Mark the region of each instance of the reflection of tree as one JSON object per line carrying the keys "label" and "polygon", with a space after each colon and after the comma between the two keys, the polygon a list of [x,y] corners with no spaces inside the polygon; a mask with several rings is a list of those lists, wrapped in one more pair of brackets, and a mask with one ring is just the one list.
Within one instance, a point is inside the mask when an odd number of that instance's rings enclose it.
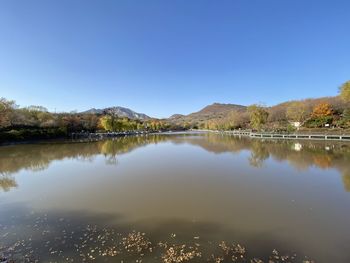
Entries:
{"label": "reflection of tree", "polygon": [[37,171],[47,169],[50,163],[54,160],[61,160],[67,158],[75,158],[83,160],[92,156],[98,153],[98,143],[74,143],[69,144],[65,143],[59,143],[55,144],[44,144],[22,145],[0,147],[0,174],[9,174],[14,173],[22,169],[27,169],[33,171]]}
{"label": "reflection of tree", "polygon": [[116,139],[95,142],[69,143],[42,144],[7,146],[0,147],[0,174],[5,175],[15,173],[22,169],[25,169],[33,171],[38,171],[47,169],[51,162],[55,160],[61,160],[69,158],[85,161],[92,161],[95,156],[100,154],[104,155],[108,164],[117,164],[117,155],[126,153],[144,145],[151,143],[156,143],[167,139],[163,136],[155,135],[150,135],[148,136],[131,136],[115,138]]}
{"label": "reflection of tree", "polygon": [[314,164],[318,167],[322,168],[323,169],[330,168],[332,165],[332,159],[331,155],[323,154],[318,154],[314,156],[313,155]]}
{"label": "reflection of tree", "polygon": [[250,145],[249,144],[249,138],[245,137],[232,137],[224,135],[220,135],[209,133],[204,136],[200,135],[188,135],[178,136],[171,138],[171,141],[178,144],[186,142],[193,145],[197,145],[206,150],[213,153],[236,152],[238,152],[244,149],[249,149]]}
{"label": "reflection of tree", "polygon": [[0,176],[0,189],[1,189],[6,192],[10,190],[12,188],[18,187],[17,186],[17,184],[14,178],[7,176]]}
{"label": "reflection of tree", "polygon": [[106,157],[106,163],[114,165],[118,163],[117,159],[117,155],[124,154],[132,151],[133,150],[148,144],[163,141],[166,139],[164,136],[154,135],[147,136],[129,136],[117,138],[113,140],[108,140],[104,141],[99,151]]}
{"label": "reflection of tree", "polygon": [[[236,153],[245,150],[250,151],[249,164],[255,167],[261,167],[266,159],[270,157],[278,161],[286,161],[291,165],[299,170],[305,170],[313,166],[322,169],[334,168],[340,171],[343,175],[343,182],[346,190],[350,192],[350,173],[349,169],[350,159],[350,144],[345,142],[330,142],[305,140],[296,142],[300,145],[296,151],[295,140],[271,140],[251,139],[246,137],[224,136],[216,134],[208,134],[204,139],[189,137],[185,139],[186,142],[199,146],[210,152],[217,153],[231,152]],[[182,139],[175,139],[180,143]]]}
{"label": "reflection of tree", "polygon": [[[107,140],[95,142],[21,145],[0,147],[0,175],[2,174],[4,180],[3,185],[11,185],[8,175],[17,172],[22,169],[27,169],[33,171],[47,169],[51,162],[55,160],[62,160],[68,158],[73,158],[79,160],[83,160],[92,161],[96,155],[102,154],[105,158],[107,164],[117,165],[118,161],[118,155],[121,155],[148,144],[155,144],[160,142],[169,141],[175,144],[187,143],[199,146],[204,149],[215,154],[228,152],[237,153],[244,150],[250,152],[249,161],[250,165],[257,167],[261,167],[266,159],[271,158],[277,161],[286,161],[295,168],[304,170],[313,166],[323,169],[334,168],[340,171],[343,175],[344,188],[350,191],[350,175],[349,171],[350,155],[350,144],[342,142],[303,141],[299,141],[300,147],[295,151],[295,141],[291,140],[270,140],[252,139],[245,137],[224,136],[216,134],[210,133],[205,135],[186,134],[178,135],[163,135],[129,136],[116,138],[112,140]],[[11,187],[15,187],[15,183]]]}
{"label": "reflection of tree", "polygon": [[343,173],[342,178],[344,187],[347,192],[350,192],[350,170],[347,170]]}
{"label": "reflection of tree", "polygon": [[262,167],[264,161],[269,158],[269,153],[264,144],[260,143],[258,140],[254,140],[251,145],[251,155],[249,158],[249,162],[251,166],[259,168],[260,167]]}

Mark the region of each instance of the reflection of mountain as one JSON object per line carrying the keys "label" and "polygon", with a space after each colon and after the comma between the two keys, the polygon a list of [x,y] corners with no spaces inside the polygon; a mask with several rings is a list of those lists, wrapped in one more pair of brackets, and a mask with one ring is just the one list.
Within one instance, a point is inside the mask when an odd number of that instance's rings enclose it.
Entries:
{"label": "reflection of mountain", "polygon": [[[302,141],[297,143],[293,141],[250,139],[246,137],[241,138],[214,134],[196,135],[196,134],[178,135],[156,135],[123,137],[112,140],[84,143],[68,143],[46,144],[22,145],[0,147],[0,173],[4,181],[0,182],[3,189],[9,189],[10,182],[11,178],[3,175],[8,175],[17,172],[22,169],[37,170],[46,169],[52,161],[68,158],[72,158],[84,160],[90,160],[99,154],[104,154],[107,163],[114,164],[117,162],[117,155],[123,154],[148,144],[169,141],[175,144],[187,143],[198,146],[212,153],[223,153],[227,152],[238,153],[243,150],[250,151],[249,164],[255,167],[261,167],[266,159],[271,158],[277,161],[286,161],[294,167],[298,169],[306,169],[313,166],[323,169],[334,168],[340,171],[343,175],[343,182],[346,190],[350,192],[350,144],[335,142]],[[12,185],[15,186],[15,181]]]}

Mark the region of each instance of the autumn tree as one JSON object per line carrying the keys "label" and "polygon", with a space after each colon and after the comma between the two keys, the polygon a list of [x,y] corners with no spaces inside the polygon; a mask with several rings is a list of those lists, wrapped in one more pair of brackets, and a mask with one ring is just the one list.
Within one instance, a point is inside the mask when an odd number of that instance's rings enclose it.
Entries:
{"label": "autumn tree", "polygon": [[68,114],[68,115],[63,117],[62,119],[64,127],[66,127],[67,131],[71,132],[75,131],[79,131],[82,130],[82,126],[81,121],[79,117],[79,116],[72,114]]}
{"label": "autumn tree", "polygon": [[308,115],[308,109],[307,105],[303,102],[301,101],[297,101],[290,103],[286,111],[286,115],[289,120],[302,123],[307,119]]}
{"label": "autumn tree", "polygon": [[8,100],[4,98],[0,98],[0,128],[3,128],[11,125],[11,115],[13,112],[15,108],[15,102],[11,100]]}
{"label": "autumn tree", "polygon": [[226,125],[225,129],[229,129],[227,130],[233,129],[239,126],[239,120],[240,114],[236,111],[230,111],[227,116],[225,120]]}
{"label": "autumn tree", "polygon": [[286,107],[283,105],[277,105],[270,108],[269,109],[269,113],[268,122],[280,122],[278,123],[284,122],[287,120],[286,111]]}
{"label": "autumn tree", "polygon": [[121,123],[116,116],[112,115],[106,115],[101,118],[100,119],[100,125],[104,130],[109,131],[120,131],[121,129]]}
{"label": "autumn tree", "polygon": [[54,126],[54,121],[53,123],[54,116],[50,113],[48,111],[45,107],[37,106],[30,106],[17,110],[13,120],[16,125],[20,125],[38,127],[49,127]]}
{"label": "autumn tree", "polygon": [[[125,118],[119,118],[115,115],[105,115],[100,118],[99,122],[99,126],[103,129],[107,131],[112,131],[116,132],[127,131],[140,130],[144,128],[144,126],[139,120],[135,120],[124,117]],[[159,121],[153,120],[150,124],[151,128],[157,128],[161,127],[161,125]]]}
{"label": "autumn tree", "polygon": [[332,106],[327,102],[320,102],[314,106],[311,116],[311,118],[306,122],[306,126],[312,128],[320,127],[324,127],[327,124],[331,124],[333,121],[333,114],[334,112]]}
{"label": "autumn tree", "polygon": [[313,108],[312,116],[313,118],[328,117],[333,115],[333,111],[332,107],[329,103],[325,102],[322,102],[318,104]]}
{"label": "autumn tree", "polygon": [[345,109],[343,113],[343,118],[348,121],[350,121],[350,109]]}
{"label": "autumn tree", "polygon": [[[149,129],[155,131],[156,131],[168,128],[169,126],[164,121],[155,119],[152,119],[147,121],[145,126]],[[191,126],[191,124],[189,123],[185,123],[181,126],[188,128],[192,127]]]}
{"label": "autumn tree", "polygon": [[349,109],[345,109],[343,112],[342,117],[339,121],[338,119],[337,125],[342,128],[349,128],[350,126],[350,107]]}
{"label": "autumn tree", "polygon": [[248,110],[250,118],[250,123],[252,127],[253,128],[258,130],[262,128],[262,127],[267,121],[269,113],[268,113],[264,107],[255,104],[248,107]]}
{"label": "autumn tree", "polygon": [[90,131],[94,131],[98,128],[99,122],[99,116],[98,116],[95,114],[83,114],[81,117],[82,128],[85,130]]}
{"label": "autumn tree", "polygon": [[340,87],[340,96],[344,101],[349,102],[350,102],[350,80],[346,82]]}

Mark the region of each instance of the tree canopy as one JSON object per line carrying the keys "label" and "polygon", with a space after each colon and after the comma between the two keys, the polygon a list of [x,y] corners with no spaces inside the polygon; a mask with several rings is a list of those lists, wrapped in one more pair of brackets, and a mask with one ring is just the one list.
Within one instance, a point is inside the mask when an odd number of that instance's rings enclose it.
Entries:
{"label": "tree canopy", "polygon": [[255,104],[248,107],[249,117],[250,115],[250,123],[252,127],[253,128],[258,130],[262,128],[262,127],[267,121],[269,113],[268,112],[265,108],[259,105]]}
{"label": "tree canopy", "polygon": [[323,102],[321,103],[316,105],[313,109],[312,116],[313,118],[324,117],[331,116],[333,115],[333,111],[332,107],[329,103],[325,102]]}
{"label": "tree canopy", "polygon": [[350,102],[350,80],[346,82],[340,87],[340,96],[344,101],[349,102]]}
{"label": "tree canopy", "polygon": [[304,103],[306,102],[298,101],[294,101],[296,102],[292,102],[287,108],[286,114],[288,119],[292,121],[298,122],[302,123],[301,122],[305,121],[308,116],[307,107],[308,106]]}

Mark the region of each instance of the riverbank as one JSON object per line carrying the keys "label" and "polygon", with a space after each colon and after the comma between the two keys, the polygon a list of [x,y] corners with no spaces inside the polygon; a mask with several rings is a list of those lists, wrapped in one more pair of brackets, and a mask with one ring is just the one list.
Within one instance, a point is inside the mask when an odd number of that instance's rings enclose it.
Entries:
{"label": "riverbank", "polygon": [[3,136],[4,133],[0,132],[0,146],[21,144],[38,143],[49,143],[72,142],[76,143],[79,142],[90,142],[97,141],[114,138],[129,136],[144,136],[154,134],[172,134],[180,132],[188,132],[186,131],[128,131],[124,132],[80,132],[67,134],[65,133],[60,134],[51,136],[47,136],[47,134],[41,135],[40,133],[36,133],[35,136],[30,136],[34,133],[26,133],[26,136],[12,136],[14,135],[9,136],[7,135]]}
{"label": "riverbank", "polygon": [[11,143],[15,143],[27,141],[32,141],[50,139],[61,139],[66,138],[68,134],[66,130],[61,128],[20,128],[18,129],[14,129],[4,130],[0,131],[0,144]]}
{"label": "riverbank", "polygon": [[79,132],[67,133],[66,131],[59,129],[46,129],[26,129],[3,131],[0,132],[0,145],[31,143],[57,141],[57,140],[64,141],[70,140],[79,141],[95,141],[109,138],[113,138],[125,136],[136,135],[143,135],[155,133],[159,133],[159,131],[136,131],[114,132]]}
{"label": "riverbank", "polygon": [[0,145],[17,144],[39,142],[49,142],[53,140],[95,141],[111,138],[126,136],[144,135],[151,134],[171,134],[175,132],[187,132],[191,133],[196,132],[206,132],[236,136],[244,136],[254,138],[263,138],[293,140],[293,139],[314,140],[323,140],[350,141],[350,131],[346,130],[335,131],[329,130],[320,132],[318,129],[313,130],[301,131],[290,133],[264,132],[255,132],[248,130],[234,130],[230,131],[208,130],[199,130],[195,129],[189,130],[178,130],[174,131],[170,130],[166,130],[158,131],[154,130],[134,131],[112,132],[75,132],[69,133],[65,130],[57,128],[42,128],[40,129],[24,129],[4,131],[0,131]]}

